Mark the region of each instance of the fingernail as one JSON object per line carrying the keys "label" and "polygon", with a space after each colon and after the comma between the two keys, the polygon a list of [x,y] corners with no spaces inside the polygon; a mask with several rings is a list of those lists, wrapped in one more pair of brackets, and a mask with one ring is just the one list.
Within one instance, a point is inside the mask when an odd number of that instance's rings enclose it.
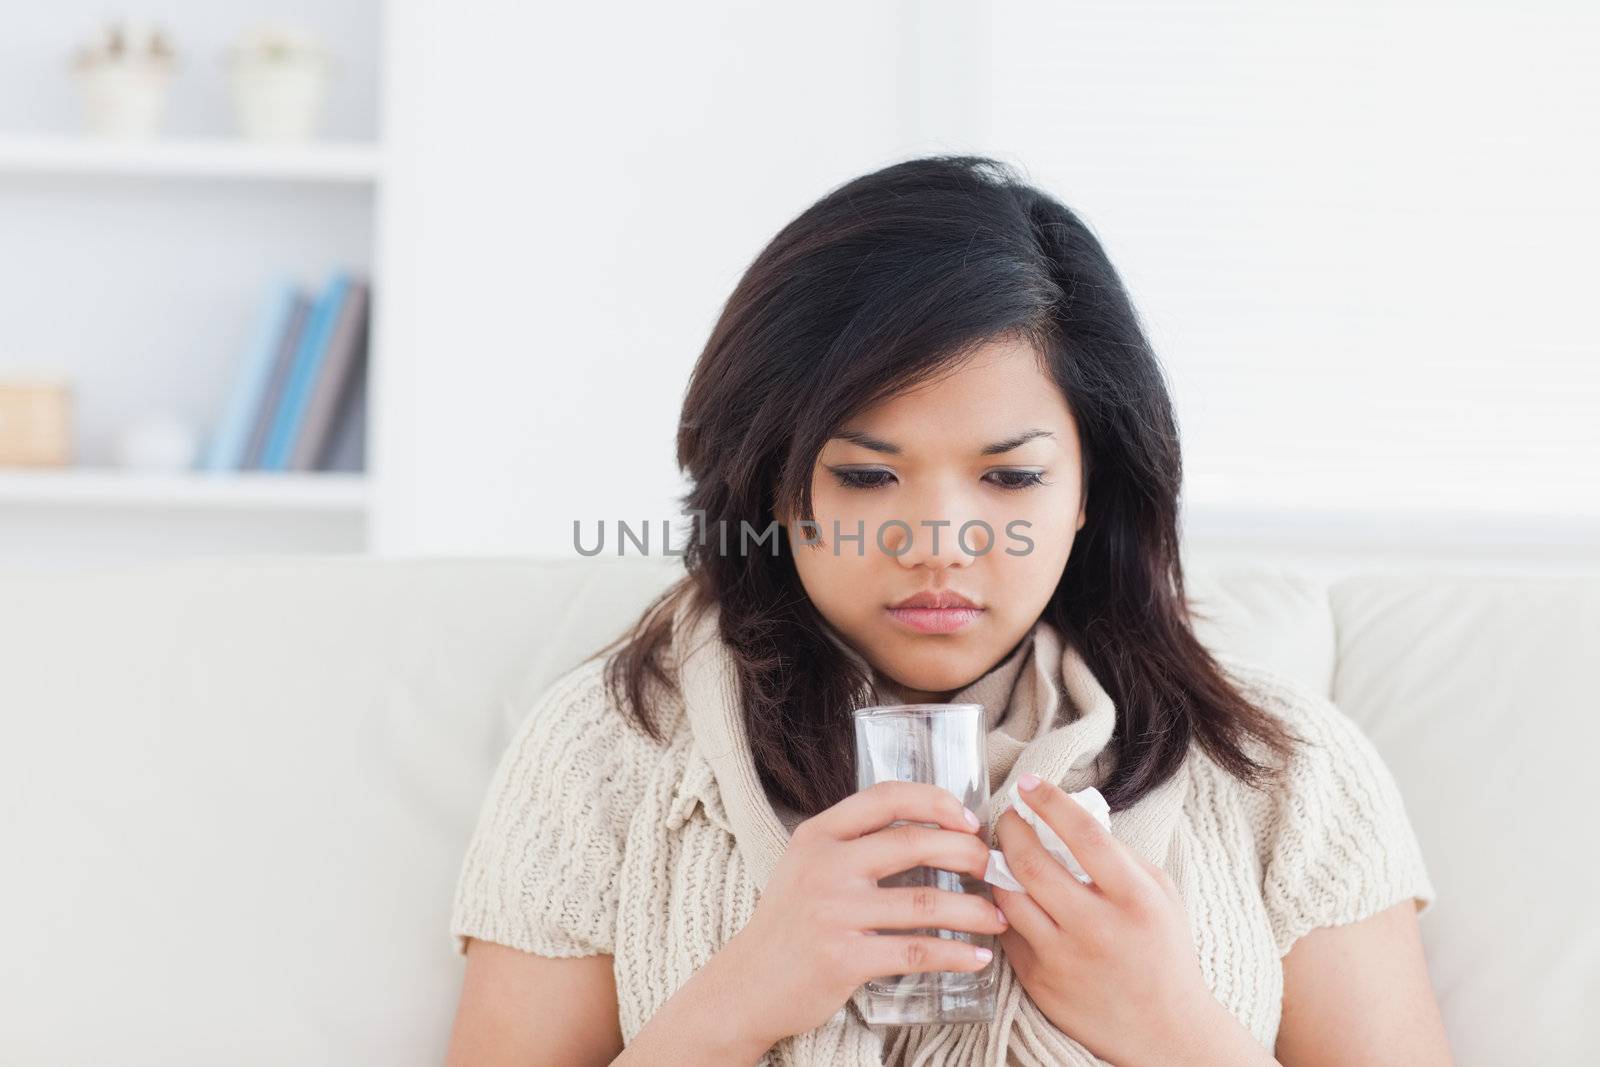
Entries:
{"label": "fingernail", "polygon": [[1002,926],[1008,925],[1008,921],[1003,911],[998,907],[996,908],[997,919]]}
{"label": "fingernail", "polygon": [[986,964],[992,959],[993,955],[992,950],[982,947],[976,947],[974,951],[977,958],[981,964]]}
{"label": "fingernail", "polygon": [[981,824],[979,819],[976,814],[969,809],[963,808],[965,820],[969,827],[974,830],[978,830]]}
{"label": "fingernail", "polygon": [[1037,787],[1041,780],[1036,774],[1030,773],[1025,773],[1019,777],[1018,782],[1019,788],[1024,791],[1029,791]]}

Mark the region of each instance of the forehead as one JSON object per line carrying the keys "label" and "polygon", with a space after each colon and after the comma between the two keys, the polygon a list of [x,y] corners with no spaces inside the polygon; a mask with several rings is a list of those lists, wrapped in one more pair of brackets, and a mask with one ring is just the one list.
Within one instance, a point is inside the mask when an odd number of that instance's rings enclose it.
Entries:
{"label": "forehead", "polygon": [[907,450],[951,445],[976,447],[1012,436],[1021,428],[1036,427],[1051,431],[1065,444],[1074,425],[1066,399],[1041,366],[1038,351],[1024,340],[996,340],[985,344],[960,363],[935,378],[887,398],[849,420],[845,429],[865,432],[889,440]]}

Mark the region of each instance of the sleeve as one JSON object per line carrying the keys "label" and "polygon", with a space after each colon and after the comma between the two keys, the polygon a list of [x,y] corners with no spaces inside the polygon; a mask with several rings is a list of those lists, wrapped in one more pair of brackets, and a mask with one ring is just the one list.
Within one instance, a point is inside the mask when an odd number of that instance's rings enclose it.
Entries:
{"label": "sleeve", "polygon": [[1431,907],[1437,896],[1398,784],[1370,738],[1332,701],[1284,678],[1257,673],[1257,689],[1306,743],[1296,746],[1281,784],[1273,790],[1257,835],[1263,874],[1262,894],[1280,957],[1287,954],[1295,941],[1312,929],[1356,922],[1409,899],[1421,914]]}
{"label": "sleeve", "polygon": [[551,958],[613,953],[619,877],[630,811],[636,809],[648,763],[648,738],[606,700],[599,659],[569,671],[550,687],[516,729],[493,774],[459,873],[450,925],[456,954],[465,954],[469,936]]}

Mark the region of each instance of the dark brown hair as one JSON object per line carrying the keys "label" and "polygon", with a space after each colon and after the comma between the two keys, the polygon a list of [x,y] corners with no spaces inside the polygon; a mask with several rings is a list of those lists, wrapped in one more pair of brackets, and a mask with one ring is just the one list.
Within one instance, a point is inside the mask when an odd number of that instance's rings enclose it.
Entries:
{"label": "dark brown hair", "polygon": [[[692,481],[685,513],[702,512],[707,533],[724,523],[734,543],[742,521],[761,532],[781,514],[812,520],[810,484],[816,458],[832,433],[872,404],[950,369],[983,343],[1003,336],[1025,336],[1042,355],[1077,422],[1086,467],[1087,517],[1044,615],[1078,651],[1117,707],[1114,772],[1101,789],[1114,811],[1125,808],[1170,777],[1193,741],[1229,772],[1258,787],[1277,771],[1251,757],[1249,739],[1284,757],[1295,739],[1277,718],[1254,706],[1233,687],[1191,630],[1177,532],[1182,463],[1174,416],[1163,374],[1117,273],[1088,227],[1070,210],[990,158],[942,156],[894,164],[838,187],[785,226],[750,265],[727,302],[691,375],[677,437],[677,461]],[[688,541],[685,576],[652,604],[629,630],[604,649],[608,690],[655,737],[648,687],[672,682],[667,652],[676,608],[718,606],[720,635],[737,664],[742,707],[755,764],[769,795],[805,815],[830,807],[855,789],[851,712],[870,683],[831,640],[797,576],[784,530],[775,556],[768,546],[722,552],[716,535]]]}

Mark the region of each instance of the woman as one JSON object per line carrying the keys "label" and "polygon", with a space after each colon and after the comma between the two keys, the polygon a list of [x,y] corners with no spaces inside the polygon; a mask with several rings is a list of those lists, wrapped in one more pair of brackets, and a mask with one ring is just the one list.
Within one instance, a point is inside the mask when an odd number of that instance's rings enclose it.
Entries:
{"label": "woman", "polygon": [[[1435,896],[1395,784],[1369,741],[1326,699],[1258,668],[1207,654],[1191,631],[1176,538],[1181,455],[1164,378],[1119,279],[1094,236],[1068,209],[987,159],[913,159],[844,184],[783,228],[742,277],[696,366],[683,408],[677,457],[693,481],[686,507],[704,520],[684,554],[687,572],[622,638],[561,678],[532,711],[500,762],[460,876],[451,931],[469,961],[451,1049],[455,1064],[1261,1064],[1448,1063],[1448,1052],[1422,957],[1416,916]],[[971,701],[985,705],[997,818],[985,826],[942,789],[903,783],[855,792],[850,711],[869,702]],[[896,932],[928,927],[999,935],[999,1011],[991,1024],[867,1027],[851,994],[870,977],[928,970],[979,970],[989,961],[963,941]],[[882,877],[918,864],[982,875],[992,841],[1025,888],[980,896],[879,887]],[[1068,844],[1093,881],[1077,882],[1004,801],[1013,782]],[[1111,804],[1109,833],[1066,794],[1093,785]]]}

